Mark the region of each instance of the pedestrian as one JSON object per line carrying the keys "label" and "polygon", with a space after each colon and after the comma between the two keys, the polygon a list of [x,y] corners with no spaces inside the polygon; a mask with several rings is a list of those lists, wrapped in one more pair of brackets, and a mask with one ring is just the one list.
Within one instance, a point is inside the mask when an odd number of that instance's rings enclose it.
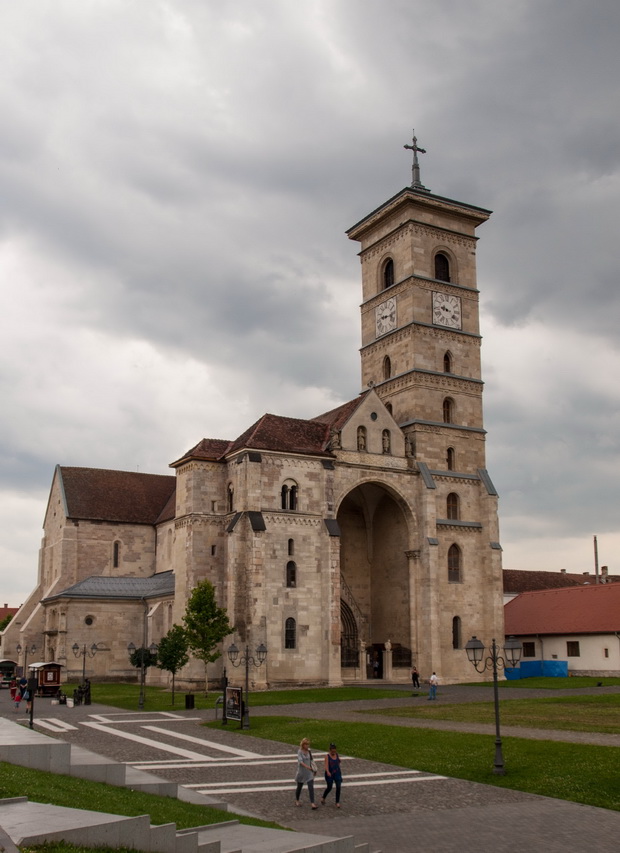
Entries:
{"label": "pedestrian", "polygon": [[419,689],[420,685],[419,680],[419,673],[416,667],[417,666],[413,666],[411,671],[412,685],[414,690]]}
{"label": "pedestrian", "polygon": [[437,691],[438,680],[437,676],[435,672],[433,672],[429,680],[429,693],[428,700],[435,700]]}
{"label": "pedestrian", "polygon": [[310,742],[308,738],[303,738],[301,742],[297,755],[298,766],[295,780],[297,784],[296,793],[296,806],[301,806],[300,797],[304,784],[308,785],[308,791],[312,809],[316,809],[319,807],[315,804],[314,791],[314,778],[317,771],[317,767],[312,757],[310,746]]}
{"label": "pedestrian", "polygon": [[340,757],[337,751],[336,744],[330,743],[329,751],[325,756],[325,773],[326,787],[321,799],[321,804],[324,805],[327,797],[331,791],[334,784],[336,788],[335,799],[336,808],[340,808],[340,799],[342,780],[342,776],[340,762]]}
{"label": "pedestrian", "polygon": [[15,698],[17,690],[17,681],[14,675],[10,682],[9,687],[11,701],[15,702]]}

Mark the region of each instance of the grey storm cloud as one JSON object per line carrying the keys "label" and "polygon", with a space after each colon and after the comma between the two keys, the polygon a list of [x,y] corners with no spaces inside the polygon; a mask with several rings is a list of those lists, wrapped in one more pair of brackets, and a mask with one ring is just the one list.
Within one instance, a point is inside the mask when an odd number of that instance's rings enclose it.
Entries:
{"label": "grey storm cloud", "polygon": [[38,540],[55,463],[159,472],[202,437],[234,438],[265,411],[311,417],[359,393],[360,262],[344,231],[410,182],[411,159],[403,147],[415,130],[427,153],[421,156],[422,180],[434,192],[495,211],[478,235],[489,470],[500,492],[504,563],[509,567],[588,569],[590,534],[599,533],[599,549],[613,572],[613,550],[620,542],[616,521],[620,482],[617,227],[620,200],[618,50],[620,8],[615,0],[524,0],[515,3],[402,0],[309,0],[305,3],[197,0],[121,1],[23,0],[0,11],[0,267],[6,304],[0,320],[0,381],[5,413],[0,422],[0,556],[7,599],[21,602],[35,582]]}

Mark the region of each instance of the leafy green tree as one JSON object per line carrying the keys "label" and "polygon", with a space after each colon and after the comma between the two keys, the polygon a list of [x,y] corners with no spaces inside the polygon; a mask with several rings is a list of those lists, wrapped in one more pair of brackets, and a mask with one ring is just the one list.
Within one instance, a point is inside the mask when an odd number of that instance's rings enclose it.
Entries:
{"label": "leafy green tree", "polygon": [[205,663],[205,692],[208,692],[207,664],[220,658],[221,653],[217,648],[223,639],[233,631],[233,627],[229,623],[226,609],[218,606],[216,601],[214,586],[206,579],[198,584],[194,589],[188,601],[185,614],[183,618],[185,626],[188,645],[196,657]]}
{"label": "leafy green tree", "polygon": [[0,631],[3,631],[9,624],[12,618],[12,614],[8,614],[8,615],[3,618],[5,619],[0,620]]}
{"label": "leafy green tree", "polygon": [[172,705],[174,705],[175,699],[175,679],[176,673],[186,665],[189,659],[188,650],[188,641],[185,629],[181,625],[174,624],[165,636],[159,641],[158,658],[158,668],[172,673]]}
{"label": "leafy green tree", "polygon": [[157,661],[157,654],[148,648],[140,647],[130,653],[129,658],[131,665],[138,669],[147,668],[150,666],[156,665]]}

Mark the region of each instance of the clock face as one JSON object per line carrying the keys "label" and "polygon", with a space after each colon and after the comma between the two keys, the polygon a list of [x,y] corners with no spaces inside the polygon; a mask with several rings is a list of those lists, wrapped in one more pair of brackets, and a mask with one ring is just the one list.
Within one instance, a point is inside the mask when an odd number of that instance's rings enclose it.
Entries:
{"label": "clock face", "polygon": [[395,329],[397,324],[396,317],[396,298],[391,298],[380,304],[376,309],[376,336],[379,337]]}
{"label": "clock face", "polygon": [[454,296],[438,292],[433,292],[432,313],[433,323],[436,324],[459,329],[461,328],[461,301],[459,297]]}

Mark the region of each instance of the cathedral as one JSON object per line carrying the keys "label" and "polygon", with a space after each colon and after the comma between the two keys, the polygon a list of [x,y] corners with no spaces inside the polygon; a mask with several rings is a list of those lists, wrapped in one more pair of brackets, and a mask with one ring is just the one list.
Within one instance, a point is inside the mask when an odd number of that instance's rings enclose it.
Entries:
{"label": "cathedral", "polygon": [[[96,680],[136,678],[126,647],[156,645],[174,623],[181,624],[188,598],[196,584],[208,578],[235,631],[223,644],[224,656],[209,666],[209,678],[219,678],[229,645],[268,648],[264,664],[250,670],[254,686],[341,684],[369,679],[408,681],[413,663],[425,678],[435,670],[444,684],[473,678],[463,646],[473,633],[485,641],[503,637],[502,578],[496,491],[485,465],[478,292],[476,274],[476,229],[491,216],[488,210],[433,194],[420,183],[415,136],[413,184],[394,195],[350,228],[346,235],[359,244],[361,268],[361,394],[337,408],[305,420],[267,413],[234,440],[203,438],[171,464],[172,476],[57,466],[45,515],[37,585],[2,636],[2,656],[18,661],[58,661],[69,681],[84,674]],[[205,682],[204,664],[192,659],[176,678],[185,688]],[[168,673],[150,667],[148,683],[168,684]]]}

